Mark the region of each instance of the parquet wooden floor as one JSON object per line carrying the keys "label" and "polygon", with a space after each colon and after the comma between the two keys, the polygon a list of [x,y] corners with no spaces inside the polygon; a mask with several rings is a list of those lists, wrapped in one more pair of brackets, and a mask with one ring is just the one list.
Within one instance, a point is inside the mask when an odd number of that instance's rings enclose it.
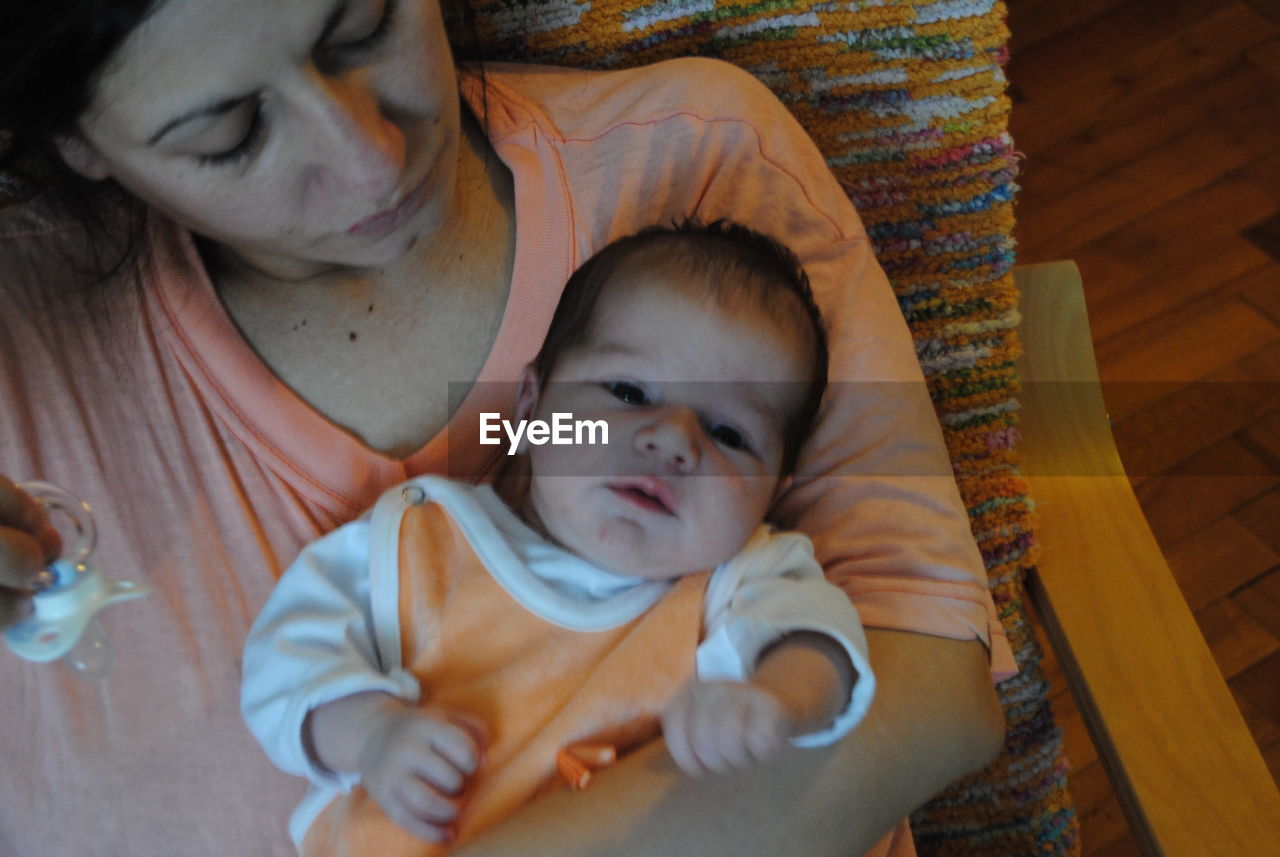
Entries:
{"label": "parquet wooden floor", "polygon": [[[1083,274],[1097,355],[1116,440],[1146,515],[1274,776],[1280,779],[1280,0],[1008,0],[1012,36],[1009,72],[1015,100],[1011,132],[1025,158],[1017,213],[1020,262],[1075,258]],[[1049,663],[1056,714],[1065,731],[1085,857],[1126,857],[1139,853],[1055,664]]]}

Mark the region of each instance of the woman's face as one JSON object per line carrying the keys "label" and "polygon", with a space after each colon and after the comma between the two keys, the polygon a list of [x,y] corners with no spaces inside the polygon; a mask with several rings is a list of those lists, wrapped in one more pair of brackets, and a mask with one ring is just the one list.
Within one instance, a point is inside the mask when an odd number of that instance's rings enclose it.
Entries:
{"label": "woman's face", "polygon": [[105,70],[89,110],[80,118],[81,135],[64,142],[61,149],[72,167],[93,178],[112,177],[142,200],[198,233],[231,247],[256,267],[285,275],[322,265],[380,266],[402,256],[415,241],[441,228],[453,199],[461,127],[456,80],[437,0],[162,0],[157,10],[127,40]]}

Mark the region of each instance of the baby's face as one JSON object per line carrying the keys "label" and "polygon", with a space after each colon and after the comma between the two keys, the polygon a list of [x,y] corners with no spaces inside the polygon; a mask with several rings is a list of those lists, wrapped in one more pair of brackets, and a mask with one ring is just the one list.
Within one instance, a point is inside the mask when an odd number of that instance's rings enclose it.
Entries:
{"label": "baby's face", "polygon": [[553,413],[571,413],[575,420],[606,420],[609,444],[528,446],[533,480],[521,510],[527,520],[570,551],[618,573],[661,580],[713,567],[734,555],[761,523],[778,490],[786,422],[806,397],[811,369],[808,343],[796,332],[753,306],[724,307],[688,288],[666,284],[675,274],[618,274],[598,300],[588,341],[562,354],[548,384],[525,387],[519,414],[551,422]]}

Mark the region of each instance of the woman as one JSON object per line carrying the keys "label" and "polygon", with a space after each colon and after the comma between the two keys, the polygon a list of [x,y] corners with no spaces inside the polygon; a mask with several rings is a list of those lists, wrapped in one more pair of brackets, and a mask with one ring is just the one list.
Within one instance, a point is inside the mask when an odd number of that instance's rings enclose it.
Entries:
{"label": "woman", "polygon": [[[147,212],[140,253],[91,297],[66,300],[68,282],[120,261],[118,249],[40,199],[0,213],[1,473],[64,483],[97,507],[102,570],[151,585],[151,598],[101,614],[116,657],[113,674],[97,686],[0,654],[6,776],[0,788],[0,854],[289,854],[283,826],[300,784],[274,772],[243,730],[236,707],[240,643],[276,576],[303,544],[351,517],[388,486],[424,471],[481,477],[493,461],[476,443],[475,413],[508,409],[520,367],[534,354],[569,271],[609,239],[676,216],[731,217],[781,238],[802,256],[833,330],[833,392],[777,519],[812,534],[821,559],[862,610],[881,690],[864,726],[831,751],[798,751],[745,775],[696,781],[680,777],[659,742],[631,756],[584,793],[541,799],[458,854],[848,854],[866,851],[908,810],[994,753],[1001,732],[989,675],[1009,663],[906,330],[856,218],[813,147],[774,99],[741,72],[695,60],[612,74],[490,66],[482,76],[454,71],[436,0],[118,0],[108,3],[27,4],[6,37],[0,125],[82,180],[70,199],[119,187]],[[9,613],[57,542],[27,496],[0,481],[0,577]],[[112,237],[126,217],[105,220]]]}

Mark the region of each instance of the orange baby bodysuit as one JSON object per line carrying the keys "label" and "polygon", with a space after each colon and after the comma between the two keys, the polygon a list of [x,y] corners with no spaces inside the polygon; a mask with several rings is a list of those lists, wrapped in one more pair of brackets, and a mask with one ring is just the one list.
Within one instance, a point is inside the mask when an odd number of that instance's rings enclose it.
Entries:
{"label": "orange baby bodysuit", "polygon": [[[423,686],[425,703],[468,713],[487,723],[489,740],[481,768],[469,781],[458,826],[459,841],[467,839],[523,805],[543,789],[556,786],[556,756],[565,747],[583,741],[602,741],[624,751],[658,735],[658,716],[665,703],[694,672],[694,655],[701,626],[707,572],[680,579],[658,603],[629,623],[608,630],[589,632],[564,629],[535,615],[511,597],[484,567],[453,518],[436,502],[408,507],[399,526],[399,609],[403,664]],[[304,857],[422,857],[444,853],[446,847],[420,841],[391,822],[360,786],[336,797],[309,827],[301,847]]]}

